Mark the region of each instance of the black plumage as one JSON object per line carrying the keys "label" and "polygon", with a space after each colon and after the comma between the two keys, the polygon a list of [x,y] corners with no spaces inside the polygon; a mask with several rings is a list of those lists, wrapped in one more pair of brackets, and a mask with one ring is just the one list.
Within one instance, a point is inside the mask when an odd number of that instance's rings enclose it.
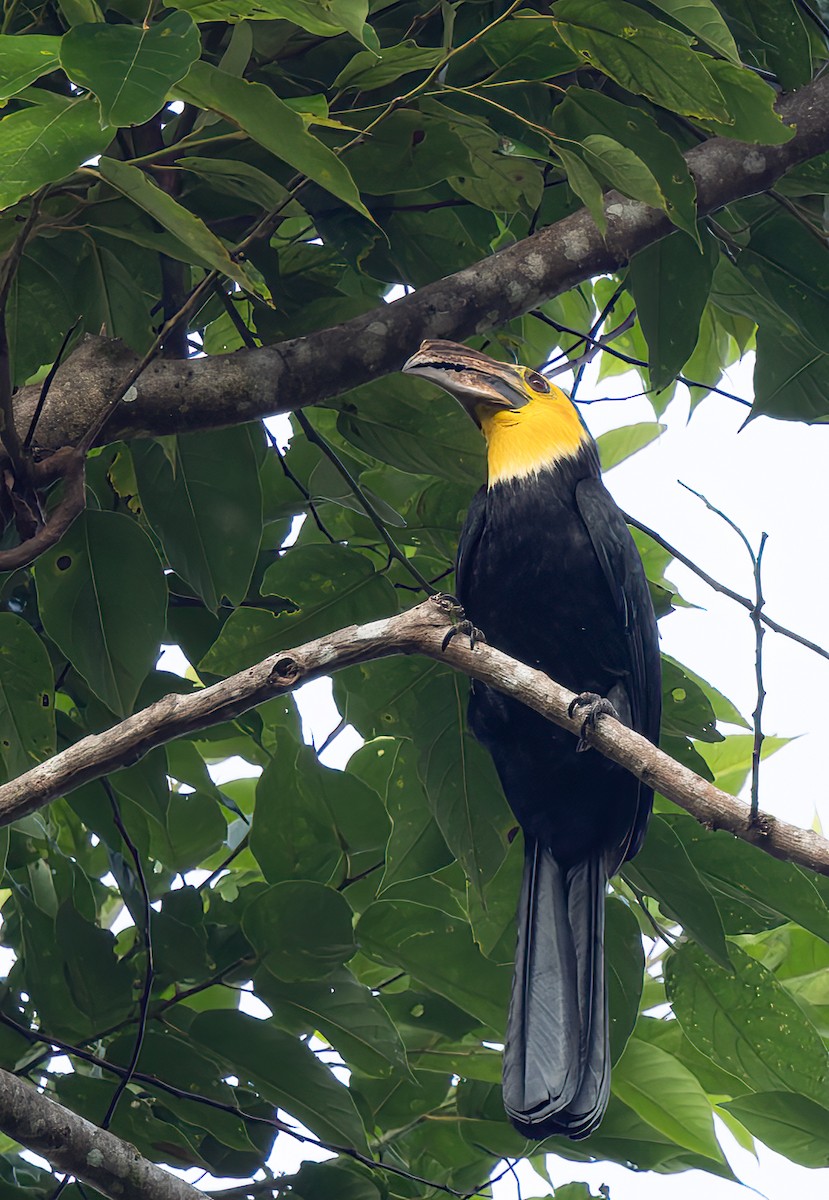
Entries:
{"label": "black plumage", "polygon": [[[621,513],[601,481],[597,449],[567,397],[533,372],[503,364],[452,343],[425,343],[405,368],[433,379],[457,397],[483,429],[489,444],[490,482],[473,500],[459,540],[455,588],[468,619],[482,630],[490,644],[539,669],[576,693],[592,692],[611,700],[621,720],[654,741],[658,738],[661,701],[660,664],[655,619],[641,560]],[[604,916],[607,881],[641,846],[651,810],[652,793],[633,776],[595,751],[578,752],[576,737],[509,697],[475,681],[468,711],[472,731],[491,753],[509,803],[524,833],[525,867],[518,907],[518,941],[504,1057],[503,1090],[505,1109],[517,1129],[534,1140],[556,1133],[582,1139],[598,1126],[608,1101],[610,1074],[604,952]]]}

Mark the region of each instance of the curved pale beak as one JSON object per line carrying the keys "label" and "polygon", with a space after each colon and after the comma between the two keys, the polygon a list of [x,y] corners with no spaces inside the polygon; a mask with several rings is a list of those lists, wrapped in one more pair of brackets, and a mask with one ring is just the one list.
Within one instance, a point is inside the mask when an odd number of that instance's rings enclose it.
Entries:
{"label": "curved pale beak", "polygon": [[526,405],[531,399],[520,374],[514,367],[465,346],[448,341],[425,340],[415,354],[410,357],[401,369],[405,373],[427,379],[439,385],[459,402],[476,423],[480,425],[476,410],[481,406],[515,409]]}

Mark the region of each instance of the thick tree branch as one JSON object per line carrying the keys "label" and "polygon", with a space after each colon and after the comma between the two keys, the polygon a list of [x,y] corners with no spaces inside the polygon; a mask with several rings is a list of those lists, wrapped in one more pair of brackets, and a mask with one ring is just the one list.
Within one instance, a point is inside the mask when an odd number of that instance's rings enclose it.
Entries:
{"label": "thick tree branch", "polygon": [[[454,637],[444,649],[444,638],[452,622],[441,598],[429,600],[404,613],[360,626],[350,626],[289,651],[278,653],[220,683],[188,695],[170,694],[102,734],[91,735],[0,788],[0,824],[16,820],[88,781],[137,761],[152,748],[236,716],[275,696],[292,691],[301,684],[347,666],[397,654],[421,654],[443,662],[518,699],[563,728],[579,734],[582,722],[567,713],[574,695],[543,674],[482,643],[471,649],[466,638]],[[749,807],[700,777],[612,718],[604,717],[588,739],[595,748],[692,814],[708,827],[726,830],[778,857],[829,876],[829,840],[810,830],[800,829],[763,812],[752,822]]]}
{"label": "thick tree branch", "polygon": [[204,1193],[142,1157],[134,1147],[53,1101],[5,1070],[0,1069],[0,1128],[22,1145],[45,1158],[53,1167],[71,1174],[94,1187],[105,1196],[120,1200],[203,1200]]}
{"label": "thick tree branch", "polygon": [[[139,378],[136,399],[121,405],[104,432],[108,441],[121,436],[156,435],[234,424],[315,403],[398,369],[423,338],[463,339],[498,326],[595,275],[619,269],[636,252],[669,234],[673,228],[664,212],[609,192],[605,200],[608,231],[604,238],[584,209],[472,266],[341,325],[269,347],[196,360],[153,362]],[[790,168],[829,149],[829,77],[828,73],[778,103],[783,119],[796,127],[796,135],[784,146],[762,147],[714,137],[689,151],[686,158],[697,185],[699,214],[705,215],[739,199],[767,190]],[[139,357],[118,342],[88,337],[57,373],[38,432],[39,443],[48,447],[75,444],[137,363]],[[36,405],[38,388],[24,388],[14,400],[20,428]]]}

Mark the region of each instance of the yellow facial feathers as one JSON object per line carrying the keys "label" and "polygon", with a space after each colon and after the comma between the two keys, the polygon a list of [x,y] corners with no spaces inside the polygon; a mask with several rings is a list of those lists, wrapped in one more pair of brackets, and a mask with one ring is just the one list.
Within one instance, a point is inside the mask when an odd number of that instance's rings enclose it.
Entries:
{"label": "yellow facial feathers", "polygon": [[484,404],[477,409],[476,414],[487,442],[488,458],[488,485],[527,478],[565,458],[575,456],[588,436],[573,404],[561,390],[552,385],[549,394],[535,393],[530,384],[524,384],[533,397],[524,407],[512,409],[497,408]]}

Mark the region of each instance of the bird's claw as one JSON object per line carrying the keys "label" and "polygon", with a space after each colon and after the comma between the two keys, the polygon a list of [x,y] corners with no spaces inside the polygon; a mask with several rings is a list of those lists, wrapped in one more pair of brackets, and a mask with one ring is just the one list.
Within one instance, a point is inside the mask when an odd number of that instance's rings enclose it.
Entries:
{"label": "bird's claw", "polygon": [[596,693],[584,692],[575,696],[568,707],[568,716],[572,717],[577,709],[585,709],[576,750],[582,752],[590,748],[587,734],[595,729],[601,716],[607,715],[619,720],[619,715],[612,703],[606,698]]}
{"label": "bird's claw", "polygon": [[449,615],[453,623],[446,633],[442,643],[443,652],[457,635],[468,637],[470,650],[474,650],[476,644],[486,642],[486,638],[482,631],[466,618],[463,607],[454,595],[443,593],[437,593],[431,598],[442,610]]}

